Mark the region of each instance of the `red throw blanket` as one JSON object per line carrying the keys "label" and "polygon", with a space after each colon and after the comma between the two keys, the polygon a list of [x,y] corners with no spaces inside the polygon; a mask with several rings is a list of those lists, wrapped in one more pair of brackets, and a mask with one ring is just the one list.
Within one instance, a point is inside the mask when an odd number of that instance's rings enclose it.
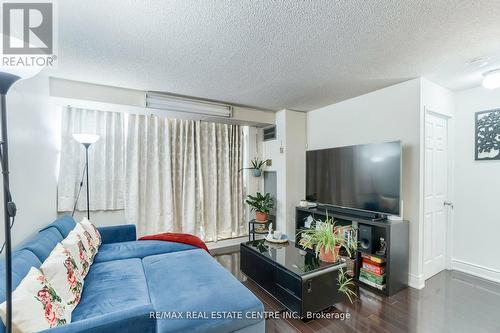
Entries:
{"label": "red throw blanket", "polygon": [[205,250],[210,253],[205,243],[199,238],[195,236],[190,234],[176,233],[170,233],[163,233],[152,235],[143,236],[138,240],[157,240],[174,242],[186,244],[194,246]]}

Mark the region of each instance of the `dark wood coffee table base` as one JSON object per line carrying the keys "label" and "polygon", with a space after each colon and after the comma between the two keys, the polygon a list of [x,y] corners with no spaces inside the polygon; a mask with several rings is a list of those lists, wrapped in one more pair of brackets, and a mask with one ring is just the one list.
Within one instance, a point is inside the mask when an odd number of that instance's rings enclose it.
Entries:
{"label": "dark wood coffee table base", "polygon": [[[345,267],[344,263],[329,266],[317,269],[302,275],[297,274],[287,269],[275,261],[269,258],[243,243],[240,247],[241,258],[240,259],[240,268],[242,272],[256,283],[269,294],[274,297],[297,317],[306,319],[313,313],[319,312],[343,300],[343,295],[338,292],[338,273],[339,269]],[[295,246],[291,242],[288,246]]]}

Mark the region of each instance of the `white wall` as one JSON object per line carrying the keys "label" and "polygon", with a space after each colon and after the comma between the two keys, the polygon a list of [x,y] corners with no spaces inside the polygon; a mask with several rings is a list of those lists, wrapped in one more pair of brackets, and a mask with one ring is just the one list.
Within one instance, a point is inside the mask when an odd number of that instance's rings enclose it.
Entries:
{"label": "white wall", "polygon": [[286,226],[287,234],[294,238],[295,232],[295,209],[298,205],[300,200],[304,200],[306,191],[305,185],[306,165],[307,128],[307,114],[303,112],[298,112],[287,110],[286,115],[286,144],[285,148],[286,166]]}
{"label": "white wall", "polygon": [[452,268],[474,274],[500,282],[500,261],[498,257],[498,249],[500,230],[500,160],[494,161],[475,161],[474,150],[475,120],[474,116],[475,112],[500,108],[500,90],[488,90],[481,87],[456,93],[455,140],[455,178],[454,216],[452,240],[453,246]]}
{"label": "white wall", "polygon": [[402,195],[403,205],[403,217],[410,221],[410,261],[409,265],[410,277],[409,284],[415,287],[422,288],[419,278],[421,274],[420,259],[421,248],[419,243],[420,223],[420,142],[421,92],[421,79],[415,79],[312,111],[307,113],[307,142],[309,150],[394,140],[401,140],[403,145]]}
{"label": "white wall", "polygon": [[276,171],[277,177],[277,200],[276,204],[277,218],[277,229],[286,233],[290,238],[294,238],[295,232],[295,208],[298,204],[305,196],[305,170],[306,132],[306,113],[289,110],[283,110],[276,113],[276,140],[268,141],[264,142],[263,159],[272,159],[272,166],[268,167],[267,170]]}
{"label": "white wall", "polygon": [[[8,93],[7,98],[9,147],[10,177],[11,191],[18,210],[15,224],[12,230],[13,247],[35,233],[42,227],[53,221],[56,217],[56,169],[58,158],[58,131],[60,122],[57,113],[49,107],[49,77],[39,76],[15,84]],[[2,218],[1,237],[2,243],[4,238],[3,225],[3,203],[0,208]]]}
{"label": "white wall", "polygon": [[286,125],[285,118],[286,110],[283,110],[276,113],[276,139],[264,142],[263,143],[263,159],[268,159],[272,161],[272,165],[267,167],[266,170],[271,171],[276,171],[277,190],[275,206],[276,212],[276,229],[282,231],[286,230],[286,161],[284,151],[286,136]]}

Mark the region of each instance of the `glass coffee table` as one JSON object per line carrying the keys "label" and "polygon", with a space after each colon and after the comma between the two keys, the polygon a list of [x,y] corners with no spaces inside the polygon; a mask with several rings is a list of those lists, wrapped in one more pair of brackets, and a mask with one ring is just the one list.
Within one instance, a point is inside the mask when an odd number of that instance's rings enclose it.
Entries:
{"label": "glass coffee table", "polygon": [[283,245],[271,243],[263,239],[241,243],[240,248],[240,270],[260,287],[275,298],[294,314],[301,318],[307,318],[310,314],[321,311],[343,300],[343,295],[338,292],[338,272],[346,266],[344,262],[332,263],[321,262],[314,254],[296,247],[294,242],[289,242]]}

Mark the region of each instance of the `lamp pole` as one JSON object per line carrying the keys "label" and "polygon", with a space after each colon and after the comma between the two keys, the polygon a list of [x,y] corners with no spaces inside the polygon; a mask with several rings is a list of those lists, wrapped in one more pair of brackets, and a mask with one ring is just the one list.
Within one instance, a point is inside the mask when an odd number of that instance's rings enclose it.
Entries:
{"label": "lamp pole", "polygon": [[3,195],[5,246],[5,271],[6,277],[5,281],[6,303],[6,320],[5,324],[7,333],[12,333],[12,255],[11,232],[12,220],[16,214],[16,207],[12,199],[10,191],[9,174],[8,149],[7,120],[6,95],[11,86],[21,78],[11,73],[0,72],[0,110],[1,130],[0,153],[0,162],[2,170],[3,184]]}
{"label": "lamp pole", "polygon": [[87,212],[87,219],[90,220],[90,206],[89,201],[90,203],[89,186],[89,177],[88,158],[88,152],[90,145],[90,143],[86,143],[82,144],[84,145],[86,153],[86,192]]}
{"label": "lamp pole", "polygon": [[85,176],[86,180],[86,188],[87,210],[87,219],[90,220],[90,202],[89,179],[89,147],[93,144],[99,140],[99,135],[95,134],[81,133],[74,133],[72,135],[75,140],[84,146],[85,150],[85,163],[84,172],[83,172],[79,187],[78,192],[75,199],[73,211],[71,216],[74,216],[82,188],[84,179]]}

